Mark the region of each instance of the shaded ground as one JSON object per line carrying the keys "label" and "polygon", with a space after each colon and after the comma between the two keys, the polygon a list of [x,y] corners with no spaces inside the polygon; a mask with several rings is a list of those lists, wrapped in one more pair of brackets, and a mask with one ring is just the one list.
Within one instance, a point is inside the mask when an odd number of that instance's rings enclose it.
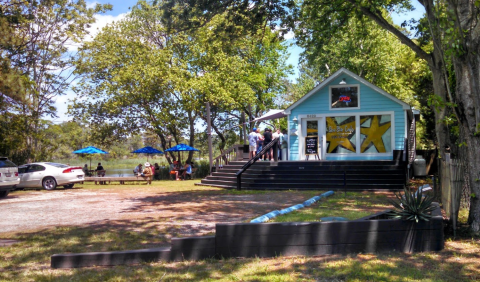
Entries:
{"label": "shaded ground", "polygon": [[0,205],[2,212],[0,219],[0,233],[25,232],[58,226],[101,225],[114,225],[118,222],[128,220],[154,219],[165,227],[172,226],[181,227],[180,235],[200,235],[214,231],[215,223],[226,222],[241,222],[274,209],[298,203],[305,200],[305,196],[299,193],[278,193],[243,195],[225,195],[223,191],[167,192],[157,192],[163,189],[152,188],[143,190],[138,188],[117,190],[109,188],[96,190],[76,189],[49,191],[37,191],[15,192],[0,201]]}
{"label": "shaded ground", "polygon": [[[15,192],[0,201],[0,205],[2,212],[0,219],[0,234],[34,231],[57,226],[106,225],[126,224],[126,222],[138,220],[146,220],[157,224],[160,229],[176,228],[175,236],[186,236],[207,234],[213,232],[216,223],[228,223],[243,222],[276,209],[281,209],[304,201],[313,195],[323,192],[276,192],[244,194],[228,194],[221,190],[213,190],[206,188],[205,190],[184,192],[169,192],[164,188],[139,186],[129,189],[115,189],[111,187],[104,189],[61,189],[53,191],[37,191]],[[371,207],[372,213],[381,210]]]}

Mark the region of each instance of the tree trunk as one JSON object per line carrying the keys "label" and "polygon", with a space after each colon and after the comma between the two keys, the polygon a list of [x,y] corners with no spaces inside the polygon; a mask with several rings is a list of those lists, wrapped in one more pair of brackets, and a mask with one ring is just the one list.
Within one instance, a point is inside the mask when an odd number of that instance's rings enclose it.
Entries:
{"label": "tree trunk", "polygon": [[437,105],[433,104],[433,110],[435,114],[436,121],[435,126],[435,132],[436,138],[438,143],[439,155],[443,157],[445,153],[445,147],[447,146],[451,147],[450,144],[449,131],[445,123],[443,122],[448,113],[449,110],[445,103],[448,102],[447,85],[445,78],[443,67],[443,60],[439,51],[434,51],[432,54],[432,60],[429,66],[432,73],[434,94],[442,101]]}
{"label": "tree trunk", "polygon": [[480,147],[480,57],[478,51],[480,47],[480,24],[478,20],[478,8],[469,0],[459,0],[457,1],[447,1],[449,9],[455,14],[454,22],[455,30],[459,39],[460,46],[456,46],[452,60],[455,72],[456,82],[456,96],[457,112],[462,140],[466,145],[467,154],[466,159],[468,177],[472,195],[471,197],[469,218],[470,230],[476,233],[480,233],[480,155],[478,151]]}
{"label": "tree trunk", "polygon": [[[195,139],[195,124],[196,116],[191,113],[193,112],[189,111],[188,113],[189,125],[189,131],[190,137],[189,142],[189,146],[194,147]],[[188,157],[186,161],[186,163],[191,163],[193,157],[194,151],[189,151],[188,153]]]}
{"label": "tree trunk", "polygon": [[480,57],[476,53],[468,54],[462,58],[457,58],[453,59],[457,83],[456,87],[457,99],[457,103],[459,111],[459,119],[462,137],[467,147],[466,149],[468,153],[466,157],[467,171],[469,175],[469,183],[472,194],[470,205],[469,221],[471,231],[476,233],[480,232],[480,180],[480,153],[479,155],[480,141],[479,123],[480,116],[478,106],[480,102],[480,93],[478,83],[480,78],[479,67]]}

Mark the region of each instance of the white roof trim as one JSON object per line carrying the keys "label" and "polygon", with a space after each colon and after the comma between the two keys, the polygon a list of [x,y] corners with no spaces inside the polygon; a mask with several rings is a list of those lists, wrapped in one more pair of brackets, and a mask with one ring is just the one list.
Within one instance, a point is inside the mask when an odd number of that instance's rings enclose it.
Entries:
{"label": "white roof trim", "polygon": [[371,88],[377,92],[394,101],[402,105],[404,109],[411,109],[410,105],[409,105],[390,94],[386,92],[382,89],[369,82],[363,78],[346,69],[342,67],[342,68],[329,77],[327,78],[312,90],[290,106],[285,110],[285,114],[290,114],[292,109],[293,109],[303,102],[311,96],[327,85],[333,80],[340,76],[341,74],[345,74],[355,79],[360,83],[365,85]]}

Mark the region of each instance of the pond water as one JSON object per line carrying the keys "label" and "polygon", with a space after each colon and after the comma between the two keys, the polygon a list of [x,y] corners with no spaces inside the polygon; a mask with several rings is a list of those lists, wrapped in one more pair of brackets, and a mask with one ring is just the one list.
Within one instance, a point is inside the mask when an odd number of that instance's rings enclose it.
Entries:
{"label": "pond water", "polygon": [[133,176],[133,168],[131,169],[106,169],[106,174],[105,176],[115,177],[122,176]]}
{"label": "pond water", "polygon": [[134,168],[130,169],[108,169],[107,167],[105,176],[114,177],[130,176],[134,176],[133,171]]}

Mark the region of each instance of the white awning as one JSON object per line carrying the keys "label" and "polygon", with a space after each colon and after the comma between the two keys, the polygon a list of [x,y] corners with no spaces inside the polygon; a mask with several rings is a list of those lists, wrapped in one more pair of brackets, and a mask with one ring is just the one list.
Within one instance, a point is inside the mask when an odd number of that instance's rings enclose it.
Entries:
{"label": "white awning", "polygon": [[256,122],[260,122],[265,120],[269,120],[281,118],[288,116],[284,113],[284,110],[269,110],[267,113],[260,117],[255,119],[254,121]]}

